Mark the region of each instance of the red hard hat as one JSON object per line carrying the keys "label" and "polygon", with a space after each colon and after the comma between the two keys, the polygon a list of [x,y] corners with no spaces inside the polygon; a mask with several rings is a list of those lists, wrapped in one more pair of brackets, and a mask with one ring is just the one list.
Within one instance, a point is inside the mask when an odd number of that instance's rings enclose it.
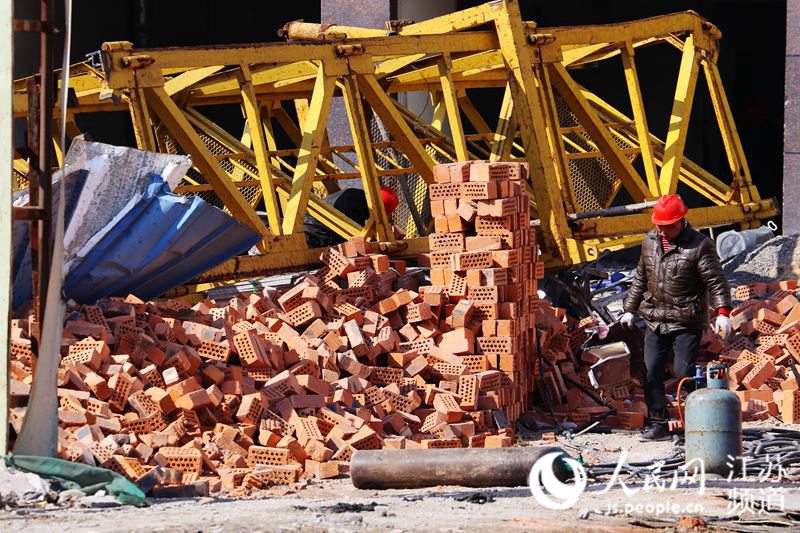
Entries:
{"label": "red hard hat", "polygon": [[678,194],[667,194],[657,200],[651,219],[653,224],[658,225],[670,225],[680,220],[688,213],[688,209]]}
{"label": "red hard hat", "polygon": [[397,195],[392,189],[385,186],[381,186],[381,195],[382,199],[387,215],[391,215],[396,208],[397,208],[399,204],[399,200]]}

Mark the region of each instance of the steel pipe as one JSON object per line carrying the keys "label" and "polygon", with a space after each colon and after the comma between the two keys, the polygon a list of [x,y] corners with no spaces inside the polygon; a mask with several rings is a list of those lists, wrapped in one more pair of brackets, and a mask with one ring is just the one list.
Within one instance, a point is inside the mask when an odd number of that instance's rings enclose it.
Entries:
{"label": "steel pipe", "polygon": [[[385,450],[358,450],[353,454],[350,465],[350,474],[354,487],[361,489],[387,489],[418,488],[445,485],[472,487],[489,487],[502,486],[511,487],[526,486],[532,465],[546,454],[556,452],[562,457],[568,457],[564,451],[557,447],[539,448],[522,447],[516,448],[433,449]],[[552,463],[555,476],[562,481],[568,479],[571,475],[565,462],[559,458]]]}

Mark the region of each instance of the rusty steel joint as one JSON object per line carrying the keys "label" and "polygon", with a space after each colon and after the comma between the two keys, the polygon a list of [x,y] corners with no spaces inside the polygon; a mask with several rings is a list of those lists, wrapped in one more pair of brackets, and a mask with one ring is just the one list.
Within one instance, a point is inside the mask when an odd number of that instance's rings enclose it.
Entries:
{"label": "rusty steel joint", "polygon": [[136,69],[144,67],[155,63],[155,58],[151,56],[142,54],[138,55],[126,56],[122,58],[122,65],[129,68]]}
{"label": "rusty steel joint", "polygon": [[355,44],[351,45],[336,45],[336,53],[337,57],[346,57],[363,54],[365,51],[365,47],[360,44]]}
{"label": "rusty steel joint", "polygon": [[556,39],[555,35],[547,33],[536,33],[535,34],[531,34],[528,38],[531,44],[548,44],[554,42]]}

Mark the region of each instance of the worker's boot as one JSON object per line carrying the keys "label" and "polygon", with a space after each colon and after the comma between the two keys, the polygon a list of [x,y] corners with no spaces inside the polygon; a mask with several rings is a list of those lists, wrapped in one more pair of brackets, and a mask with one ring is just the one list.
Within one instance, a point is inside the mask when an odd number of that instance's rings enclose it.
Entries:
{"label": "worker's boot", "polygon": [[651,423],[644,431],[640,437],[640,441],[654,442],[657,441],[667,441],[672,439],[672,436],[667,427],[666,424],[658,423]]}

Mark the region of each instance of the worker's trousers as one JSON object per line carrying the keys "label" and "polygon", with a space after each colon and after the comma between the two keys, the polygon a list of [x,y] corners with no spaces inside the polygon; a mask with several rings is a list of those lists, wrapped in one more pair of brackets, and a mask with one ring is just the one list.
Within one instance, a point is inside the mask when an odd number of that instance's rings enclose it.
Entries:
{"label": "worker's trousers", "polygon": [[674,372],[677,379],[694,375],[694,368],[698,355],[702,330],[684,329],[668,333],[657,333],[648,329],[645,336],[644,351],[644,357],[646,369],[646,375],[644,387],[646,404],[648,408],[648,415],[650,423],[661,423],[665,424],[668,420],[666,405],[664,380],[667,361],[670,350],[674,351]]}

